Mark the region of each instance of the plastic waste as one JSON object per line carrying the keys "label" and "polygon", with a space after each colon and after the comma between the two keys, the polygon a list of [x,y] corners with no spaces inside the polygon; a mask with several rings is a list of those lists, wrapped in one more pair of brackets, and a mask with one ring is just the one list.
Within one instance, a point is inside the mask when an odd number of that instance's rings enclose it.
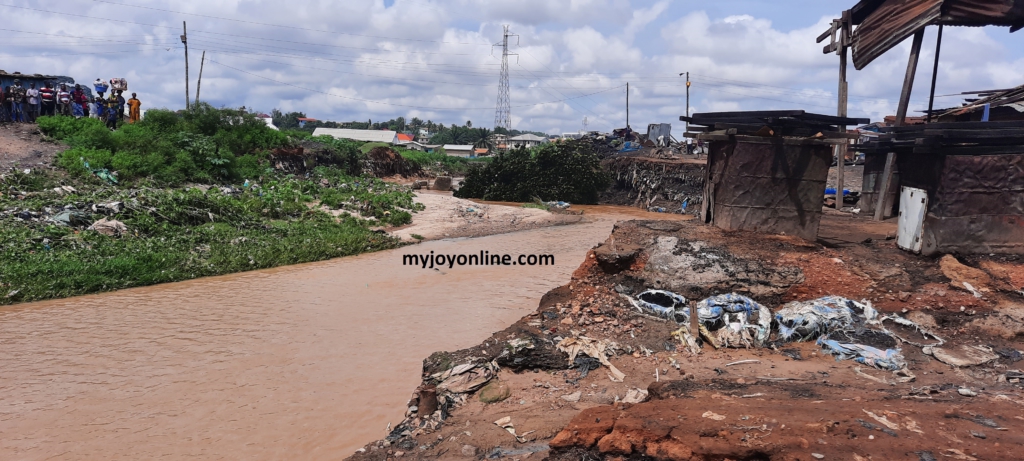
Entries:
{"label": "plastic waste", "polygon": [[828,296],[809,301],[797,301],[786,304],[783,308],[777,311],[774,316],[778,326],[778,339],[787,342],[795,342],[813,340],[833,330],[850,328],[857,322],[863,323],[869,316],[872,321],[878,313],[868,304],[861,303],[838,296]]}
{"label": "plastic waste", "polygon": [[769,309],[748,297],[733,293],[711,296],[697,304],[698,319],[711,331],[715,331],[719,345],[726,347],[760,347],[766,343],[771,332],[772,317]]}
{"label": "plastic waste", "polygon": [[680,295],[664,290],[647,290],[637,295],[636,298],[631,300],[640,312],[651,314],[655,316],[682,323],[688,319],[689,311],[686,298]]}
{"label": "plastic waste", "polygon": [[882,350],[871,346],[838,341],[825,336],[820,338],[817,342],[825,351],[835,356],[837,360],[845,360],[852,359],[859,363],[881,369],[896,371],[906,367],[906,362],[898,349],[890,349]]}
{"label": "plastic waste", "polygon": [[548,202],[544,202],[544,206],[545,205],[551,208],[562,209],[567,209],[571,207],[571,205],[569,202],[559,201],[550,201]]}
{"label": "plastic waste", "polygon": [[[837,191],[837,189],[833,187],[834,188],[826,188],[825,191],[825,195],[835,195]],[[851,194],[851,192],[848,188],[843,190],[843,196],[847,196]]]}

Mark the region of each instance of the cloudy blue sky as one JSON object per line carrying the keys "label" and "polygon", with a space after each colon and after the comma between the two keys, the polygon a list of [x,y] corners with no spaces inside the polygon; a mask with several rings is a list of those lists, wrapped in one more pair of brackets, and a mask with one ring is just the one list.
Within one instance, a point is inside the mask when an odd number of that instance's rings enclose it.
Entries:
{"label": "cloudy blue sky", "polygon": [[[630,82],[630,122],[635,128],[656,122],[676,122],[685,110],[685,88],[679,72],[691,72],[691,112],[796,108],[834,114],[838,56],[823,54],[813,39],[854,0],[701,1],[577,0],[319,0],[288,2],[275,0],[0,0],[0,70],[67,75],[81,82],[125,76],[146,107],[182,108],[184,104],[184,53],[179,37],[183,20],[188,22],[191,88],[194,95],[202,50],[207,54],[200,98],[215,105],[305,112],[309,117],[337,121],[418,117],[448,124],[472,120],[475,126],[493,126],[501,50],[490,45],[500,40],[504,23],[519,37],[512,40],[510,64],[513,128],[558,133],[580,130],[585,117],[590,129],[607,130],[625,125],[626,82]],[[936,94],[1024,84],[1024,32],[1010,34],[1006,28],[947,28]],[[909,40],[860,71],[850,71],[850,114],[876,120],[894,112],[909,49]],[[928,31],[911,110],[925,109],[934,48],[934,30]],[[938,106],[958,105],[959,96],[939,97]]]}

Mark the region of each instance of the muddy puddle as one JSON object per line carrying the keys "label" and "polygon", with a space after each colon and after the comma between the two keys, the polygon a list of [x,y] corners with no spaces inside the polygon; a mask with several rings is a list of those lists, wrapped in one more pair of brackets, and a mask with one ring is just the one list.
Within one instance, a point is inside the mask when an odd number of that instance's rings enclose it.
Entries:
{"label": "muddy puddle", "polygon": [[[616,207],[595,207],[588,210],[589,222],[472,239],[435,241],[401,249],[324,262],[11,307],[0,310],[0,459],[341,459],[369,441],[382,437],[389,422],[401,421],[410,391],[419,383],[421,360],[435,350],[455,350],[476,344],[534,309],[543,293],[567,282],[590,248],[607,237],[615,220],[646,217],[679,218]],[[403,253],[452,253],[554,254],[554,267],[463,267],[438,271],[401,265]]]}

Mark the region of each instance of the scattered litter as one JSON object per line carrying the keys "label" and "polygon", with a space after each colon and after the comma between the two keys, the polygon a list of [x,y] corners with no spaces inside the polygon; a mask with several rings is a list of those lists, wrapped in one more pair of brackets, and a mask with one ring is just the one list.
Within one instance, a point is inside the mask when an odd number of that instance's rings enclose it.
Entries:
{"label": "scattered litter", "polygon": [[760,360],[752,359],[748,359],[750,360],[742,360],[725,364],[725,366],[730,366],[743,364],[760,363]]}
{"label": "scattered litter", "polygon": [[482,387],[497,375],[497,365],[492,363],[478,364],[470,363],[457,366],[447,371],[434,375],[442,382],[436,386],[438,389],[447,391],[456,394],[466,393],[474,391]]}
{"label": "scattered litter", "polygon": [[1024,379],[1024,373],[1020,370],[1008,370],[1005,375],[1007,379]]}
{"label": "scattered litter", "polygon": [[103,218],[95,222],[87,229],[92,230],[104,235],[111,236],[116,236],[121,235],[127,232],[127,226],[123,223],[119,221],[106,218]]}
{"label": "scattered litter", "polygon": [[967,455],[960,450],[951,448],[944,451],[943,455],[957,460],[972,461],[977,461],[977,458]]}
{"label": "scattered litter", "polygon": [[981,439],[987,439],[987,437],[984,433],[972,430],[970,433],[973,437]]}
{"label": "scattered litter", "polygon": [[585,378],[589,373],[590,371],[598,369],[601,365],[601,361],[595,358],[582,356],[578,356],[574,361],[575,366],[577,366],[580,373],[579,379]]}
{"label": "scattered litter", "polygon": [[84,226],[90,224],[91,219],[88,214],[74,210],[64,210],[49,217],[48,220],[60,225],[71,226]]}
{"label": "scattered litter", "polygon": [[1010,361],[1011,362],[1016,362],[1024,359],[1024,354],[1017,350],[1010,348],[1001,348],[994,351],[996,353],[1001,357]]}
{"label": "scattered litter", "polygon": [[754,394],[742,395],[741,398],[751,398],[764,396],[766,394],[760,393],[756,393]]}
{"label": "scattered litter", "polygon": [[974,397],[979,396],[977,392],[969,388],[958,388],[958,393],[963,396],[972,397]]}
{"label": "scattered litter", "polygon": [[851,328],[854,324],[858,309],[865,319],[873,319],[875,315],[873,310],[869,304],[864,304],[837,296],[828,296],[806,302],[796,301],[787,304],[775,313],[775,319],[778,325],[778,339],[787,342],[806,341],[815,339],[834,330]]}
{"label": "scattered litter", "polygon": [[687,302],[686,298],[677,294],[668,291],[660,290],[647,290],[637,295],[635,299],[629,298],[640,312],[654,315],[663,318],[681,323],[685,322],[688,317],[688,309],[685,309]]}
{"label": "scattered litter", "polygon": [[717,421],[721,421],[727,418],[726,417],[726,416],[715,413],[711,411],[707,411],[701,415],[704,418],[711,419]]}
{"label": "scattered litter", "polygon": [[606,352],[615,348],[615,345],[606,340],[596,340],[582,336],[576,337],[565,338],[557,344],[557,349],[569,355],[569,365],[574,364],[577,356],[582,353],[598,360],[604,365],[609,368],[609,378],[614,382],[622,382],[626,376],[609,362],[606,356]]}
{"label": "scattered litter", "polygon": [[866,421],[862,419],[855,420],[863,427],[868,429],[882,432],[893,437],[898,437],[898,433],[888,428],[876,425],[872,423]]}
{"label": "scattered litter", "polygon": [[867,345],[848,342],[842,342],[825,336],[819,339],[817,343],[827,352],[836,356],[837,361],[851,359],[859,363],[887,370],[895,371],[906,367],[906,362],[898,349],[887,349],[883,350]]}
{"label": "scattered litter", "polygon": [[504,429],[514,436],[519,443],[526,443],[525,436],[537,431],[529,431],[521,434],[517,434],[515,429],[511,421],[511,417],[507,416],[494,422],[494,424]]}
{"label": "scattered litter", "polygon": [[942,362],[955,367],[966,367],[980,365],[1000,358],[991,349],[983,346],[975,346],[963,345],[958,349],[946,349],[938,347],[926,347],[921,350],[926,354],[931,355]]}
{"label": "scattered litter", "polygon": [[554,209],[564,210],[570,208],[571,204],[567,202],[561,201],[551,201],[549,202],[544,202],[544,204],[550,208],[556,208]]}
{"label": "scattered litter", "polygon": [[823,459],[826,457],[822,454],[816,453],[811,453],[811,456],[817,459]]}
{"label": "scattered litter", "polygon": [[982,298],[982,294],[973,287],[969,282],[963,281],[962,284],[975,298]]}
{"label": "scattered litter", "polygon": [[917,453],[919,457],[919,461],[937,461],[937,460],[934,455],[930,452],[926,451],[921,451],[923,452],[915,452]]}
{"label": "scattered litter", "polygon": [[862,371],[860,367],[854,367],[854,370],[857,375],[882,384],[889,384],[888,381],[882,378],[878,378],[867,374]]}
{"label": "scattered litter", "polygon": [[647,400],[649,391],[637,388],[635,388],[627,391],[624,398],[622,399],[622,403],[635,404],[641,403]]}
{"label": "scattered litter", "polygon": [[[721,347],[760,347],[766,343],[770,332],[772,320],[770,311],[764,306],[747,297],[733,293],[709,297],[701,301],[697,306],[698,318],[702,324],[715,333],[715,340]],[[687,308],[687,320],[689,313]]]}
{"label": "scattered litter", "polygon": [[790,348],[792,349],[785,349],[781,351],[782,355],[789,357],[794,360],[800,361],[804,359],[803,358],[800,350]]}
{"label": "scattered litter", "polygon": [[900,425],[889,420],[884,416],[880,416],[872,412],[865,409],[862,409],[863,412],[876,421],[893,430],[900,430]]}

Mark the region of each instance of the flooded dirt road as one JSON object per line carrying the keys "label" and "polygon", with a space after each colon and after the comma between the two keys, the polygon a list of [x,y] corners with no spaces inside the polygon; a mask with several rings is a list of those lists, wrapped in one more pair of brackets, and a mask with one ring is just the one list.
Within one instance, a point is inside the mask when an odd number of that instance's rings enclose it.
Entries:
{"label": "flooded dirt road", "polygon": [[[591,247],[607,237],[616,218],[636,218],[650,214],[618,207],[589,207],[590,222],[465,240],[435,241],[400,249],[325,262],[68,299],[0,308],[0,459],[341,459],[367,442],[382,437],[388,422],[400,422],[411,390],[419,383],[422,358],[437,350],[455,350],[475,344],[535,309],[541,295],[567,281]],[[403,253],[477,253],[482,250],[495,253],[556,255],[555,267],[466,267],[437,271],[401,265]]]}

